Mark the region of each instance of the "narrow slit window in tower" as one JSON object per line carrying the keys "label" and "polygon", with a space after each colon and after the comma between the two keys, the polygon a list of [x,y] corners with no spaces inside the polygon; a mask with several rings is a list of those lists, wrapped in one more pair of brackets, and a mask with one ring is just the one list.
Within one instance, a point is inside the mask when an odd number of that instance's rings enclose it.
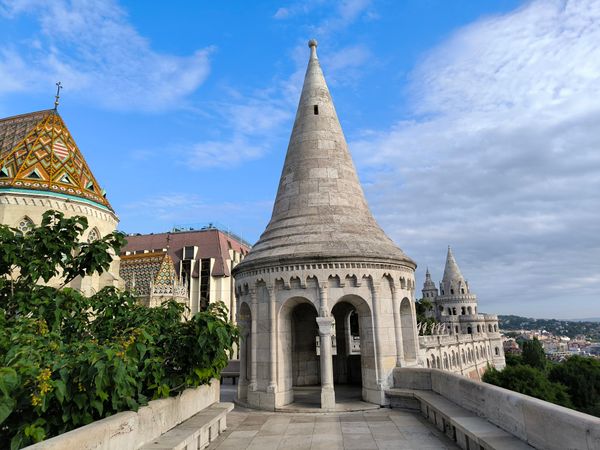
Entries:
{"label": "narrow slit window in tower", "polygon": [[318,105],[314,105],[314,115],[318,115],[319,114]]}

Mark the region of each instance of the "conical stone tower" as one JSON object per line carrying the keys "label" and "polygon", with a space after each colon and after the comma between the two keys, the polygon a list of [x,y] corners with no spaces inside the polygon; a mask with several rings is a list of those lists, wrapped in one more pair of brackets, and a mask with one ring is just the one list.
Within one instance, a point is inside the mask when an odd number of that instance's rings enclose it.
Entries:
{"label": "conical stone tower", "polygon": [[317,42],[311,39],[309,63],[270,222],[251,252],[234,270],[238,306],[237,317],[242,330],[239,398],[251,406],[272,410],[293,402],[295,393],[310,386],[320,386],[321,409],[335,409],[335,384],[351,384],[361,388],[363,400],[384,405],[383,390],[390,385],[392,369],[396,366],[416,365],[418,349],[414,307],[414,262],[384,234],[370,212],[354,167],[316,52]]}

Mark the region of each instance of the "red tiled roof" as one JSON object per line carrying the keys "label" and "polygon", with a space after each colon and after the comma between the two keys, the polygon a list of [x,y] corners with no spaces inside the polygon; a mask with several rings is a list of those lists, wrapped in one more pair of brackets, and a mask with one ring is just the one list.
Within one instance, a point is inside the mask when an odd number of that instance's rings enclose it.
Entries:
{"label": "red tiled roof", "polygon": [[214,258],[215,262],[211,275],[217,277],[223,276],[227,277],[231,275],[226,262],[229,258],[228,248],[245,255],[249,252],[250,248],[232,237],[217,229],[207,229],[181,232],[152,234],[148,235],[135,235],[127,237],[127,243],[121,251],[122,256],[129,252],[147,250],[149,251],[167,249],[176,266],[182,260],[184,246],[195,246],[199,248],[195,259]]}

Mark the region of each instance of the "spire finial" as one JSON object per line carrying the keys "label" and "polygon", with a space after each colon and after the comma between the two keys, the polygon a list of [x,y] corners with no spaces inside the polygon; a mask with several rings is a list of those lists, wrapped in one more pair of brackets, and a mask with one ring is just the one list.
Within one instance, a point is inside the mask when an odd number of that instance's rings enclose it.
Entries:
{"label": "spire finial", "polygon": [[60,91],[62,88],[63,87],[61,82],[59,80],[56,84],[57,88],[57,92],[55,97],[54,108],[55,112],[57,109],[59,104],[60,92]]}
{"label": "spire finial", "polygon": [[318,43],[316,39],[311,39],[308,41],[308,45],[311,50],[311,58],[315,58],[317,57],[316,50]]}

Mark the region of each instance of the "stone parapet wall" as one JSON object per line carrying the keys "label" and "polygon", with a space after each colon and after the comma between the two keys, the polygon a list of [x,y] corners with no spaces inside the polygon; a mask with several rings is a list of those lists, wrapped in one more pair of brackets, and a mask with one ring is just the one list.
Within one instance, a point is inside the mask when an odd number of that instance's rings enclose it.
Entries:
{"label": "stone parapet wall", "polygon": [[500,370],[505,365],[501,342],[494,336],[483,333],[477,334],[463,334],[419,336],[420,362],[420,367],[437,368],[479,380],[489,365],[493,366]]}
{"label": "stone parapet wall", "polygon": [[210,385],[204,385],[194,389],[188,389],[176,397],[150,401],[148,405],[142,407],[136,412],[130,411],[122,412],[71,431],[26,448],[28,450],[44,450],[87,449],[110,450],[137,449],[155,439],[209,406],[219,401],[220,397],[220,381],[214,378]]}
{"label": "stone parapet wall", "polygon": [[396,388],[403,389],[430,390],[485,419],[536,448],[552,450],[577,449],[600,449],[600,419],[589,415],[489,384],[473,380],[445,371],[433,369],[397,368],[394,372],[394,384]]}

